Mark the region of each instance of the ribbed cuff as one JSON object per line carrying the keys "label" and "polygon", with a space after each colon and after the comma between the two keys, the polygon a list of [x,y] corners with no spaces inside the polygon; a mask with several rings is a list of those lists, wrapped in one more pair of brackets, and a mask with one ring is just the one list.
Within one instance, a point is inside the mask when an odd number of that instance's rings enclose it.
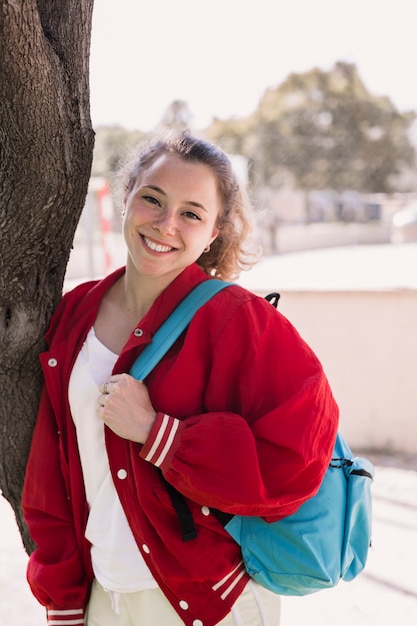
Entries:
{"label": "ribbed cuff", "polygon": [[68,609],[64,610],[52,609],[47,609],[47,622],[48,626],[82,626],[85,624],[84,617],[84,609]]}
{"label": "ribbed cuff", "polygon": [[140,454],[147,461],[158,467],[162,466],[164,462],[169,456],[171,450],[174,443],[176,434],[180,426],[180,421],[166,414],[158,413],[154,424]]}

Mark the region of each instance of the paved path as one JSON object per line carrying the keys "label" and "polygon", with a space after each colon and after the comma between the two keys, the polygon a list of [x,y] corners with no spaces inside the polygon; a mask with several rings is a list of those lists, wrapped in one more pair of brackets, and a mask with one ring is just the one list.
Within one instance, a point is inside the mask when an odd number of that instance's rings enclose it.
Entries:
{"label": "paved path", "polygon": [[[338,587],[303,598],[284,598],[281,626],[324,626],[416,626],[417,622],[417,459],[411,460],[405,465],[398,459],[385,458],[376,462],[377,470],[373,491],[374,499],[374,516],[373,547],[364,572],[352,583],[340,583]],[[4,498],[0,497],[0,626],[45,626],[44,611],[32,597],[25,581],[26,559],[11,509]]]}

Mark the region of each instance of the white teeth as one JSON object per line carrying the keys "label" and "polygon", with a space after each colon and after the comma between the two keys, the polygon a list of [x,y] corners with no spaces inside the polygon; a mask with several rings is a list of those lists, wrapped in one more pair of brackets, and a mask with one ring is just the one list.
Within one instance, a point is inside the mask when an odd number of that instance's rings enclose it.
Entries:
{"label": "white teeth", "polygon": [[144,240],[146,244],[150,249],[160,253],[167,252],[171,251],[173,248],[169,246],[165,246],[157,244],[152,241],[146,237],[144,237]]}

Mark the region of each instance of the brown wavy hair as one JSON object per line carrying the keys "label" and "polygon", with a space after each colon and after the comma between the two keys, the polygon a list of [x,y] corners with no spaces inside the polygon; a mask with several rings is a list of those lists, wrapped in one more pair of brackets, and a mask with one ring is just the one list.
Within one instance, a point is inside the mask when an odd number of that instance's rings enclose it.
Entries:
{"label": "brown wavy hair", "polygon": [[130,193],[140,172],[151,165],[163,154],[169,153],[177,155],[185,161],[207,165],[215,175],[220,201],[220,210],[217,220],[218,236],[211,244],[209,251],[202,254],[196,263],[208,274],[224,280],[230,280],[236,278],[242,270],[248,270],[258,259],[255,246],[249,236],[253,229],[251,205],[245,187],[238,181],[229,158],[221,148],[207,141],[193,136],[186,131],[168,133],[164,137],[156,139],[144,148],[135,151],[123,168],[121,173],[124,192]]}

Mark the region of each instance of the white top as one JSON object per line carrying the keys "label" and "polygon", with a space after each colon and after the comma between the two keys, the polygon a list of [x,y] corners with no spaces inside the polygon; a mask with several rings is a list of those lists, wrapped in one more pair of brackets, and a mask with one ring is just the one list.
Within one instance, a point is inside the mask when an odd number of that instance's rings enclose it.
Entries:
{"label": "white top", "polygon": [[104,438],[104,424],[97,414],[98,385],[106,381],[111,374],[118,356],[98,341],[92,327],[78,356],[71,374],[68,393],[72,416],[75,424],[87,499],[90,510],[86,531],[86,537],[92,545],[91,552],[94,574],[101,585],[111,591],[122,593],[133,592],[158,586],[142,557],[129,526],[118,496],[111,476]]}

